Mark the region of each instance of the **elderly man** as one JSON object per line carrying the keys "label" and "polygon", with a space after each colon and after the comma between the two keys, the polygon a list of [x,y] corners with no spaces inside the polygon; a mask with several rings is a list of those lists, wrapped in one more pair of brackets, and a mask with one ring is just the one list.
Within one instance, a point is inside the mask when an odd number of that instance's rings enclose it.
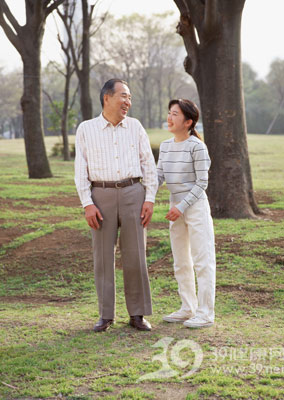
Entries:
{"label": "elderly man", "polygon": [[115,292],[114,257],[119,227],[120,229],[120,244],[123,268],[124,288],[127,309],[130,316],[130,325],[139,330],[151,330],[151,324],[142,317],[152,314],[151,296],[146,263],[144,232],[152,217],[154,201],[158,185],[155,164],[147,134],[138,120],[126,116],[131,104],[131,95],[127,83],[119,79],[111,79],[105,83],[99,95],[103,110],[98,117],[81,123],[78,128],[76,138],[75,182],[82,205],[85,209],[85,217],[92,230],[92,234],[95,280],[99,306],[100,319],[94,326],[94,332],[106,331],[114,322],[115,316]]}

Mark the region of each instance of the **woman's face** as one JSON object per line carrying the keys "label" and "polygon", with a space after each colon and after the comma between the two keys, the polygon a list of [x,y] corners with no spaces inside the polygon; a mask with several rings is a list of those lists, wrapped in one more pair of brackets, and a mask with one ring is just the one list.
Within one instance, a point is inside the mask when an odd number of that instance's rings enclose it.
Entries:
{"label": "woman's face", "polygon": [[173,133],[182,133],[187,132],[189,128],[192,123],[192,120],[185,120],[184,114],[182,112],[178,104],[173,104],[170,109],[168,113],[167,121],[168,123],[168,130]]}

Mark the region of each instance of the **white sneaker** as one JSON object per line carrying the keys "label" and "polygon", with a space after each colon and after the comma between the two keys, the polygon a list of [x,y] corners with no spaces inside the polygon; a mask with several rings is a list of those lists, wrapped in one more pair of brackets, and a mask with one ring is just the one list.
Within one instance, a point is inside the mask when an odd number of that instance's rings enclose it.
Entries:
{"label": "white sneaker", "polygon": [[187,311],[181,310],[179,310],[163,317],[163,320],[167,322],[174,323],[174,322],[181,323],[187,320],[192,317],[192,313]]}
{"label": "white sneaker", "polygon": [[210,322],[203,319],[197,316],[194,317],[189,319],[184,322],[183,325],[190,328],[200,328],[211,327],[213,324],[213,322]]}

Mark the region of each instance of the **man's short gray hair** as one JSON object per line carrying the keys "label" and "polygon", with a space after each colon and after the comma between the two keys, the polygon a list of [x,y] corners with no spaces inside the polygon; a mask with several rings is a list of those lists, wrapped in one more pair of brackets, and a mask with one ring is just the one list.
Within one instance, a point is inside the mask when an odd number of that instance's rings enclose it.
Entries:
{"label": "man's short gray hair", "polygon": [[128,86],[127,82],[123,80],[116,78],[112,78],[114,79],[111,79],[106,82],[101,90],[100,95],[100,101],[103,109],[104,105],[104,95],[107,94],[113,95],[115,93],[115,89],[114,88],[116,83],[121,83],[126,85],[127,86]]}

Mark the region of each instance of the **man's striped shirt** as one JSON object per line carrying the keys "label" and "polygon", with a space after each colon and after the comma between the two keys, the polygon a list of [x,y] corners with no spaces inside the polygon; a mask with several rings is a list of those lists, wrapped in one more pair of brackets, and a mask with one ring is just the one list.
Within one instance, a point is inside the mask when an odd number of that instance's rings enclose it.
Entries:
{"label": "man's striped shirt", "polygon": [[157,169],[160,186],[165,180],[167,187],[171,193],[170,200],[183,214],[185,209],[195,203],[199,198],[206,198],[205,191],[208,185],[208,172],[211,163],[206,145],[199,139],[192,135],[186,140],[181,142],[175,142],[173,138],[163,141],[160,146],[160,151]]}
{"label": "man's striped shirt", "polygon": [[142,177],[142,183],[145,187],[146,191],[145,196],[145,201],[154,202],[158,184],[156,168],[148,136],[141,124],[137,119],[129,117],[125,118],[115,127],[101,115],[96,118],[82,122],[77,129],[76,138],[75,181],[78,193],[83,207],[93,204],[91,196],[91,181],[120,181],[129,178]]}

